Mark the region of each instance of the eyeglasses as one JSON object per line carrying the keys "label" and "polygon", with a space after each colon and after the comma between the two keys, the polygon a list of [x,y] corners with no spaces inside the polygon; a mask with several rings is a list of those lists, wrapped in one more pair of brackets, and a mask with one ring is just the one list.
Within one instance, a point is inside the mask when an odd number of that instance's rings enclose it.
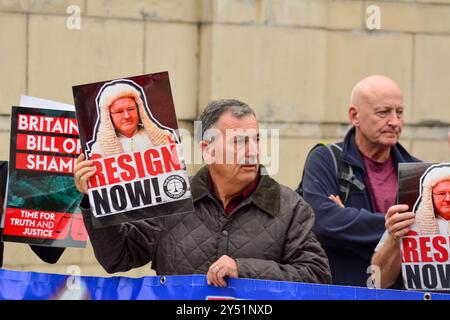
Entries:
{"label": "eyeglasses", "polygon": [[442,200],[446,198],[448,194],[450,197],[450,191],[443,191],[441,192],[433,193],[433,194],[437,199]]}
{"label": "eyeglasses", "polygon": [[133,113],[137,111],[137,108],[135,107],[129,107],[124,109],[111,112],[110,113],[113,117],[120,118],[124,116],[125,112],[125,111],[129,114]]}

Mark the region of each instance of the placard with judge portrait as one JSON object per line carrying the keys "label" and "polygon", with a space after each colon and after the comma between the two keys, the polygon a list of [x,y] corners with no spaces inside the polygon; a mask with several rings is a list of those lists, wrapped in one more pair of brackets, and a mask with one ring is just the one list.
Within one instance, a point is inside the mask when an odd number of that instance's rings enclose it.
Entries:
{"label": "placard with judge portrait", "polygon": [[154,74],[112,80],[73,87],[74,97],[82,147],[87,159],[93,160],[97,173],[89,180],[89,199],[92,211],[93,227],[99,227],[117,224],[124,222],[192,211],[193,207],[180,141],[176,131],[178,129],[168,73],[163,72]]}
{"label": "placard with judge portrait", "polygon": [[407,289],[432,290],[446,291],[450,290],[450,284],[448,280],[450,276],[450,230],[449,226],[450,216],[450,163],[433,164],[429,163],[399,164],[399,180],[398,203],[408,205],[411,211],[415,213],[415,221],[409,233],[401,239],[402,269],[404,284]]}

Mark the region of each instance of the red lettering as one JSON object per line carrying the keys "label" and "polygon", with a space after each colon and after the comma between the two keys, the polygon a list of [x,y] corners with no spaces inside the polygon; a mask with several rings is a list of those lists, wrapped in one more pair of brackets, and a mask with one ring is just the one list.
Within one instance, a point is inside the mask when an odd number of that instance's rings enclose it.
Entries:
{"label": "red lettering", "polygon": [[104,159],[105,170],[108,178],[108,183],[111,184],[119,183],[120,181],[120,179],[115,175],[117,172],[117,167],[115,166],[116,162],[116,159],[114,158],[106,158],[108,159]]}
{"label": "red lettering", "polygon": [[93,165],[96,167],[96,171],[95,175],[90,178],[90,188],[94,188],[105,185],[106,184],[106,180],[104,175],[103,172],[103,167],[101,162],[99,161],[93,161]]}
{"label": "red lettering", "polygon": [[181,166],[178,158],[178,154],[177,150],[176,145],[172,145],[167,148],[165,147],[161,149],[162,155],[164,162],[165,170],[166,172],[177,171],[181,169]]}
{"label": "red lettering", "polygon": [[157,149],[149,149],[144,153],[144,157],[148,173],[151,175],[155,175],[160,174],[164,172],[163,169],[162,164],[160,160],[160,155]]}
{"label": "red lettering", "polygon": [[447,239],[445,237],[441,236],[436,236],[433,238],[432,245],[436,252],[437,251],[433,256],[435,261],[441,263],[447,262],[449,258],[449,255],[446,247],[447,243]]}
{"label": "red lettering", "polygon": [[90,180],[90,188],[95,188],[109,184],[114,184],[131,181],[148,176],[154,176],[173,171],[178,171],[183,168],[179,162],[177,146],[173,145],[152,148],[142,152],[136,152],[133,154],[122,154],[105,158],[94,156],[90,160],[97,159],[93,162],[96,167],[96,174]]}
{"label": "red lettering", "polygon": [[141,178],[145,176],[144,165],[141,157],[141,153],[139,152],[135,152],[137,153],[134,153],[135,160],[138,173],[138,177]]}
{"label": "red lettering", "polygon": [[132,157],[127,154],[125,154],[118,157],[118,166],[123,170],[120,174],[121,179],[124,181],[131,181],[135,179],[136,177],[136,172],[133,166],[129,164],[129,163],[133,161]]}
{"label": "red lettering", "polygon": [[421,262],[433,262],[432,257],[429,256],[429,254],[431,250],[431,246],[429,246],[430,242],[430,237],[420,237],[419,242],[420,246],[420,250]]}
{"label": "red lettering", "polygon": [[405,263],[415,262],[419,262],[419,257],[417,247],[417,242],[416,238],[408,237],[404,237],[403,239],[402,237],[403,249],[403,259]]}

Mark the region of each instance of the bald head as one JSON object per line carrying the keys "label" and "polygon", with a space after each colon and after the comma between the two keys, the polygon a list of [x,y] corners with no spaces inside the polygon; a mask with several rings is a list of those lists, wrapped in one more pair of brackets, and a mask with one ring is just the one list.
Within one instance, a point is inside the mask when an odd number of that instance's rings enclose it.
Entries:
{"label": "bald head", "polygon": [[352,124],[355,128],[355,137],[357,146],[362,153],[373,160],[383,162],[390,156],[390,148],[397,143],[401,133],[403,125],[403,96],[400,88],[397,83],[388,77],[379,75],[373,75],[363,79],[357,83],[353,89],[351,99],[351,104],[349,108],[349,118]]}
{"label": "bald head", "polygon": [[359,81],[354,87],[351,94],[351,105],[359,107],[366,105],[372,105],[383,96],[390,95],[403,97],[402,92],[399,86],[395,81],[388,77],[380,75],[371,75]]}

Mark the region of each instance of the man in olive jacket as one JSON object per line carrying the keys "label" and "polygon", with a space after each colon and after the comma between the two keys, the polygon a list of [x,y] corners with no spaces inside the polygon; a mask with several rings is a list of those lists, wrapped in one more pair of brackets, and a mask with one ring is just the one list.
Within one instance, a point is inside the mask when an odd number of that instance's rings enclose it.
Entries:
{"label": "man in olive jacket", "polygon": [[[236,277],[317,283],[331,283],[328,259],[312,231],[314,220],[313,210],[299,195],[287,187],[281,185],[266,174],[264,167],[259,165],[259,130],[254,111],[248,105],[236,100],[218,100],[210,103],[200,117],[202,133],[199,145],[206,164],[190,181],[195,211],[189,213],[139,221],[101,229],[92,229],[90,209],[83,210],[84,219],[97,259],[108,273],[126,271],[152,262],[152,268],[159,274],[169,275],[184,274],[206,274],[208,283],[217,286],[226,286],[225,277]],[[82,154],[74,170],[75,181],[80,192],[87,193],[87,180],[96,173],[91,162],[85,160]],[[81,207],[89,208],[86,196]],[[226,164],[225,157],[233,162]]]}

